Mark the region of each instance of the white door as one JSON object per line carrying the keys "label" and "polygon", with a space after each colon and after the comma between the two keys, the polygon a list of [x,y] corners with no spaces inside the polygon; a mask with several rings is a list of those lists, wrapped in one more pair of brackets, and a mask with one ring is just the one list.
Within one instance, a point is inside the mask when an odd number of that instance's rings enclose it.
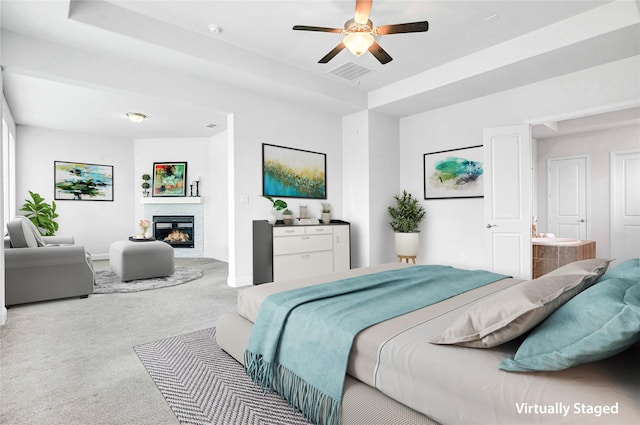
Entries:
{"label": "white door", "polygon": [[587,231],[588,217],[587,201],[588,157],[583,156],[579,157],[548,159],[548,218],[547,231],[558,237],[582,240],[588,239]]}
{"label": "white door", "polygon": [[617,152],[611,153],[611,256],[618,262],[640,257],[640,151]]}
{"label": "white door", "polygon": [[530,126],[526,125],[490,128],[484,130],[484,166],[485,186],[484,191],[486,244],[489,270],[523,279],[531,279],[531,218],[532,190],[531,139]]}

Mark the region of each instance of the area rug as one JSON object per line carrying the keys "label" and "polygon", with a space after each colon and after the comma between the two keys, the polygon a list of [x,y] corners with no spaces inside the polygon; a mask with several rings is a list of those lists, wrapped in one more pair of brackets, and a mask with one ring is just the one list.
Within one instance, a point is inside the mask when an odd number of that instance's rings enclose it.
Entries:
{"label": "area rug", "polygon": [[264,393],[260,387],[253,384],[246,375],[244,367],[220,348],[215,341],[216,328],[211,328],[136,346],[134,350],[181,424],[252,425],[309,425],[300,412],[294,410],[282,399],[274,393]]}
{"label": "area rug", "polygon": [[180,266],[176,266],[173,275],[165,277],[135,280],[123,282],[120,279],[113,271],[109,270],[96,271],[96,276],[93,294],[124,293],[135,292],[178,285],[198,279],[203,276],[203,271],[188,267]]}

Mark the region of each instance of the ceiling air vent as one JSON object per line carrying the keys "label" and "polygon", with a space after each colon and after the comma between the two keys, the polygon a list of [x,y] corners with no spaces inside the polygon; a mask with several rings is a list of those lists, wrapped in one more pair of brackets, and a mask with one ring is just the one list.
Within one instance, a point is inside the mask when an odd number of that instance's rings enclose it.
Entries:
{"label": "ceiling air vent", "polygon": [[347,62],[332,69],[327,72],[329,73],[351,81],[359,77],[372,71],[372,70],[352,62]]}

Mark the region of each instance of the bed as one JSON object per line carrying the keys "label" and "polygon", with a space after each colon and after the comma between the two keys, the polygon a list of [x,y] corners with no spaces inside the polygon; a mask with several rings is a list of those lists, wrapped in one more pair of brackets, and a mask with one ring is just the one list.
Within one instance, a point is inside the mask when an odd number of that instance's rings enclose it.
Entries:
{"label": "bed", "polygon": [[[350,351],[342,398],[340,421],[341,425],[380,424],[517,424],[541,423],[548,424],[581,423],[629,424],[640,422],[640,369],[636,366],[640,353],[640,330],[634,330],[640,322],[640,306],[625,307],[623,321],[625,347],[614,347],[620,353],[608,358],[556,371],[513,372],[499,369],[503,364],[515,361],[520,351],[537,330],[560,313],[566,314],[563,309],[585,294],[602,300],[602,295],[591,290],[605,286],[611,281],[640,289],[639,284],[627,283],[637,278],[638,262],[634,260],[621,276],[605,273],[608,260],[587,260],[566,266],[539,280],[529,281],[504,278],[369,327],[357,334]],[[396,263],[351,270],[343,273],[266,284],[239,290],[238,312],[223,315],[217,323],[217,340],[222,349],[244,365],[244,356],[261,304],[272,294],[358,276],[366,276],[418,266]],[[552,297],[543,294],[544,308],[530,309],[525,321],[514,326],[521,335],[513,339],[498,329],[469,341],[468,332],[460,337],[460,323],[469,325],[472,312],[483,314],[497,304],[496,311],[510,310],[508,305],[523,290],[533,290],[536,296],[549,281],[556,285],[561,281],[562,291]],[[471,317],[472,321],[492,320],[495,329],[495,317]],[[491,347],[478,348],[484,344]]]}

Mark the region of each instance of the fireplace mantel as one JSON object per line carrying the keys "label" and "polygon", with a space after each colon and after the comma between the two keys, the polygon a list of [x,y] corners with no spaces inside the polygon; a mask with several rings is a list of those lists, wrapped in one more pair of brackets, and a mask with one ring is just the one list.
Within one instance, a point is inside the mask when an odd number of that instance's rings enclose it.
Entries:
{"label": "fireplace mantel", "polygon": [[203,197],[198,197],[192,196],[194,197],[145,197],[141,198],[141,203],[144,204],[200,204],[204,203]]}

